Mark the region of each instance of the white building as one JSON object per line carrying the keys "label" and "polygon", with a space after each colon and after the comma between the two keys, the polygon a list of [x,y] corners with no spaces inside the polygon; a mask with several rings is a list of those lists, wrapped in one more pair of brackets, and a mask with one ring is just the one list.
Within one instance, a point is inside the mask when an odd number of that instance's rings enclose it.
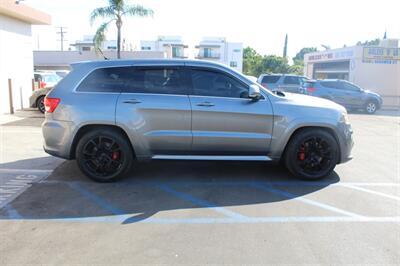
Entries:
{"label": "white building", "polygon": [[398,40],[388,39],[383,39],[379,46],[366,47],[360,46],[348,47],[317,52],[306,54],[304,57],[304,73],[307,77],[315,79],[343,79],[354,83],[365,89],[371,90],[380,94],[383,99],[383,105],[387,107],[400,107],[400,49],[398,45]]}
{"label": "white building", "polygon": [[[84,35],[82,40],[78,40],[73,44],[69,45],[75,47],[75,50],[80,52],[89,51],[94,51],[95,49],[94,50],[95,45],[93,40],[94,36],[95,35]],[[105,40],[101,45],[100,49],[103,51],[116,51],[117,49],[117,41],[115,40]],[[132,51],[133,47],[131,43],[126,41],[127,40],[123,39],[121,45],[121,51]]]}
{"label": "white building", "polygon": [[144,51],[154,51],[165,52],[167,58],[187,58],[187,54],[185,49],[188,48],[179,36],[160,36],[154,41],[142,41],[140,42],[141,50]]}
{"label": "white building", "polygon": [[243,44],[239,43],[227,42],[225,38],[219,37],[208,37],[204,38],[195,48],[199,50],[194,57],[198,59],[216,61],[236,69],[242,73],[243,57]]}
{"label": "white building", "polygon": [[8,81],[11,78],[12,86],[13,109],[17,109],[29,107],[29,97],[32,91],[33,67],[33,41],[31,29],[31,25],[47,25],[51,24],[51,18],[49,15],[27,6],[21,3],[17,5],[15,0],[1,0],[0,3],[0,113],[6,113],[10,112]]}

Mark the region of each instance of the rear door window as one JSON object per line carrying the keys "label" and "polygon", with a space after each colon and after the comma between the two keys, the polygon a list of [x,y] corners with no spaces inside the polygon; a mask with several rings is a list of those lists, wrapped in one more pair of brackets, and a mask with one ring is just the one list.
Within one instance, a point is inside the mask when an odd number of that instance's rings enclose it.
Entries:
{"label": "rear door window", "polygon": [[187,95],[187,85],[185,73],[182,68],[172,67],[153,67],[151,68],[137,68],[133,70],[130,74],[129,82],[125,88],[125,92],[134,93],[164,94]]}
{"label": "rear door window", "polygon": [[290,76],[286,76],[284,79],[284,84],[293,85],[300,85],[300,78],[298,77]]}
{"label": "rear door window", "polygon": [[277,83],[280,78],[280,76],[274,75],[268,75],[263,77],[261,82],[263,83],[267,83],[272,84]]}

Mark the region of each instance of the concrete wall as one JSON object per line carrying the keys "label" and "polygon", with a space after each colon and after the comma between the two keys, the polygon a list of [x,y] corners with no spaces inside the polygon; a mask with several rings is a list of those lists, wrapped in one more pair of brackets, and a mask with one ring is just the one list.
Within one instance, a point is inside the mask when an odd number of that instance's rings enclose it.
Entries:
{"label": "concrete wall", "polygon": [[[29,97],[32,91],[31,80],[33,77],[33,57],[32,53],[33,47],[33,43],[31,35],[31,25],[29,24],[0,14],[0,113],[9,113],[9,107],[8,78],[12,78],[14,108],[17,109],[29,107]],[[22,107],[21,104],[21,94],[22,96]]]}

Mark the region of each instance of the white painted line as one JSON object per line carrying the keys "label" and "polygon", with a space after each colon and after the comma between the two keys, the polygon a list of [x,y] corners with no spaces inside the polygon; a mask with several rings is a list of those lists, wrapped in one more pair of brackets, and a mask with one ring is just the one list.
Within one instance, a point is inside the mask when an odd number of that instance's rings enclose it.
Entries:
{"label": "white painted line", "polygon": [[137,219],[131,214],[124,214],[122,215],[103,216],[95,217],[69,218],[41,219],[34,218],[30,219],[26,217],[17,219],[19,218],[0,219],[0,223],[3,221],[23,221],[40,222],[44,221],[51,222],[66,222],[89,223],[97,222],[102,223],[141,223],[164,224],[241,224],[264,223],[336,223],[340,222],[359,223],[400,223],[400,217],[397,216],[393,217],[357,217],[335,216],[323,216],[295,217],[297,216],[291,217],[257,217],[235,218],[230,217],[220,218],[158,218],[152,217],[144,219]]}
{"label": "white painted line", "polygon": [[305,203],[314,206],[327,210],[341,214],[351,217],[358,218],[364,218],[364,216],[335,207],[327,204],[321,203],[317,201],[309,199],[281,190],[271,187],[267,185],[263,185],[256,183],[252,183],[251,186],[271,193],[286,197],[286,198],[291,199]]}
{"label": "white painted line", "polygon": [[16,169],[0,168],[0,173],[17,173],[15,174],[22,173],[41,173],[45,174],[50,173],[54,170],[38,169]]}
{"label": "white painted line", "polygon": [[376,191],[364,188],[358,187],[353,185],[343,184],[342,187],[345,187],[360,191],[376,195],[387,198],[395,200],[400,201],[400,197]]}
{"label": "white painted line", "polygon": [[341,183],[331,184],[334,186],[350,185],[355,186],[373,186],[390,187],[400,187],[400,183],[371,183],[353,182],[339,182]]}

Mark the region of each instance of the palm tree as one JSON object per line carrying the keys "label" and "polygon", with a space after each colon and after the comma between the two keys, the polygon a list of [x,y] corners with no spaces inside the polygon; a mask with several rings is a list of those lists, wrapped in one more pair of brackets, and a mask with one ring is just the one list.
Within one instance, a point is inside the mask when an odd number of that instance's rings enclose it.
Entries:
{"label": "palm tree", "polygon": [[106,40],[105,34],[110,23],[115,21],[117,29],[117,58],[120,59],[121,41],[121,28],[123,23],[122,18],[126,16],[133,16],[142,17],[153,16],[153,10],[139,5],[129,5],[123,0],[108,0],[109,5],[104,7],[100,7],[93,10],[90,16],[90,21],[91,25],[99,18],[105,18],[110,20],[101,24],[97,30],[93,40],[94,40],[96,50],[98,50],[102,42]]}

